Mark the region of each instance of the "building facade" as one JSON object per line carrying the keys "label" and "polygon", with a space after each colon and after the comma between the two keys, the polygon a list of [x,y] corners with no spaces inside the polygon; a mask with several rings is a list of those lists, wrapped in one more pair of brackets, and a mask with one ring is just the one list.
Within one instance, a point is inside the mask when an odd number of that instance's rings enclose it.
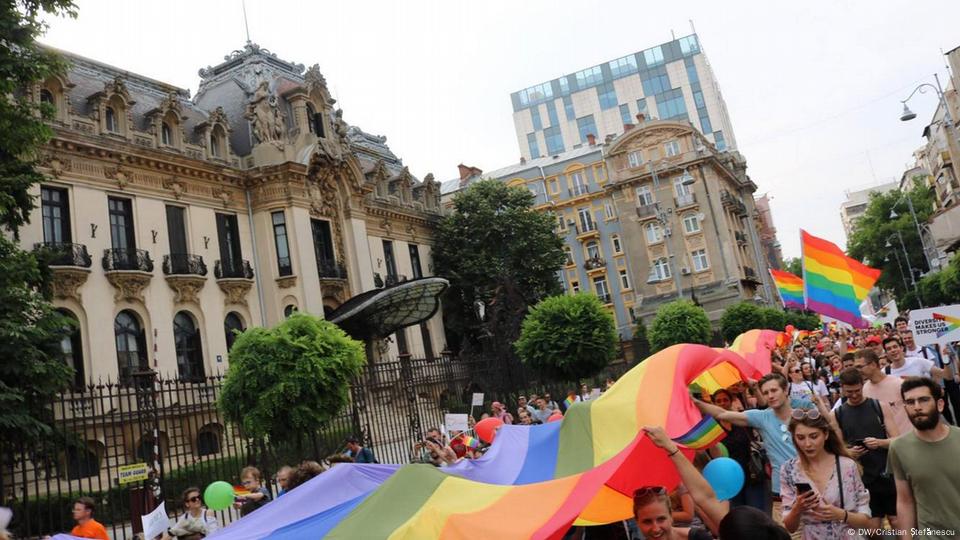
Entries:
{"label": "building facade", "polygon": [[862,189],[844,191],[845,199],[840,208],[840,215],[846,238],[849,240],[854,230],[857,221],[866,211],[872,193],[884,193],[899,189],[899,182],[888,182],[881,184],[872,186]]}
{"label": "building facade", "polygon": [[761,249],[763,255],[769,268],[780,270],[784,266],[781,245],[777,238],[777,231],[773,219],[770,203],[770,198],[768,194],[763,195],[755,198],[755,205],[757,212],[757,219]]}
{"label": "building facade", "polygon": [[461,166],[461,177],[442,183],[443,204],[447,207],[456,193],[479,179],[494,179],[531,190],[538,210],[554,214],[557,234],[563,238],[567,261],[557,276],[568,294],[584,292],[598,296],[614,316],[621,338],[629,339],[638,320],[650,321],[660,305],[682,297],[704,306],[712,322],[717,323],[726,306],[744,300],[772,303],[775,299],[761,245],[759,215],[752,194],[757,188],[745,173],[744,161],[737,152],[721,152],[686,121],[648,121],[601,145],[592,136],[586,145],[556,156],[528,160],[486,173],[475,167]]}
{"label": "building facade", "polygon": [[713,72],[696,34],[692,34],[617,59],[526,88],[511,94],[514,124],[521,156],[528,160],[543,156],[555,156],[588,144],[588,134],[600,140],[623,134],[625,126],[653,118],[689,121],[720,151],[738,148],[726,106]]}
{"label": "building facade", "polygon": [[[297,310],[323,316],[356,294],[429,274],[432,231],[440,214],[439,184],[430,177],[415,179],[380,138],[345,123],[318,68],[288,62],[250,42],[216,66],[200,69],[200,91],[192,100],[188,91],[66,52],[69,72],[28,89],[33,98],[55,106],[54,138],[45,149],[41,167],[49,179],[34,190],[40,204],[20,236],[24,246],[48,249],[53,255],[55,305],[77,321],[77,332],[63,348],[78,373],[78,384],[95,378],[125,380],[146,367],[190,381],[225,370],[234,332],[252,326],[273,326]],[[430,357],[446,348],[439,314],[417,328],[408,328],[370,348],[373,360],[404,353]]]}

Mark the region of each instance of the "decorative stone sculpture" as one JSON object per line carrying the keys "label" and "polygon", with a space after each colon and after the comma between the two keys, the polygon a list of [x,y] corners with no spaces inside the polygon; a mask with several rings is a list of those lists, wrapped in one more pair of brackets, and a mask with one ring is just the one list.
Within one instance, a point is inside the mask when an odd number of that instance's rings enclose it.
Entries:
{"label": "decorative stone sculpture", "polygon": [[279,107],[278,98],[270,92],[269,81],[264,80],[260,82],[251,101],[248,105],[244,117],[253,122],[253,131],[254,135],[260,143],[270,142],[282,148],[285,129],[285,116]]}

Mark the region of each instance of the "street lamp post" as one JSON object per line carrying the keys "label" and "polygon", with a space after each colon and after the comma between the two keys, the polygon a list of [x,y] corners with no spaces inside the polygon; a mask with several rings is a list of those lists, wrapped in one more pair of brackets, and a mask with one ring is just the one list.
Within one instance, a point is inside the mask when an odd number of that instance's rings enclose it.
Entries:
{"label": "street lamp post", "polygon": [[[934,271],[934,261],[936,261],[936,266],[939,267],[939,261],[935,256],[931,258],[930,251],[928,251],[926,239],[924,232],[924,228],[919,223],[909,192],[903,194],[896,202],[894,206],[904,199],[907,201],[908,208],[913,220],[918,233],[927,267],[929,271]],[[890,219],[896,219],[900,215],[892,208],[890,214]]]}
{"label": "street lamp post", "polygon": [[922,309],[924,307],[917,286],[912,266],[910,263],[903,239],[900,232],[896,230],[895,234],[889,236],[886,243],[885,247],[889,249],[894,248],[890,241],[895,235],[899,240],[907,269],[910,275],[910,282],[913,288],[919,304]]}
{"label": "street lamp post", "polygon": [[[670,212],[663,209],[657,204],[655,218],[660,224],[663,230],[665,236],[664,241],[669,269],[674,278],[674,282],[677,293],[678,300],[683,298],[680,276],[674,263],[674,256],[671,252],[670,242],[672,237],[672,228],[669,223],[669,213],[675,213],[673,207],[669,208]],[[648,165],[651,172],[653,182],[654,190],[660,186],[660,182],[654,162],[650,161]],[[695,182],[693,177],[685,168],[680,183],[684,186],[692,186]]]}
{"label": "street lamp post", "polygon": [[[946,131],[947,148],[951,163],[954,179],[960,179],[957,159],[960,159],[960,150],[954,124],[948,103],[944,95],[938,75],[934,72],[935,86],[929,83],[922,83],[915,88],[906,99],[901,101],[904,107],[900,117],[900,121],[910,121],[918,116],[907,106],[907,102],[917,93],[924,93],[928,88],[936,93],[940,105],[944,111],[944,117],[943,124]],[[920,237],[926,261],[930,270],[934,269],[933,261],[937,261],[935,266],[939,267],[939,260],[936,256],[935,247],[932,260],[924,236],[913,208],[912,202],[907,196],[908,204]]]}

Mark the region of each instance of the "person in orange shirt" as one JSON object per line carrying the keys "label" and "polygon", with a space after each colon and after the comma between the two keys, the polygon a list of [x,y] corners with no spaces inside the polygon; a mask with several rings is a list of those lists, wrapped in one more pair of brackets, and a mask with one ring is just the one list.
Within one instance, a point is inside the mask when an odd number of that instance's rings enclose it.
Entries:
{"label": "person in orange shirt", "polygon": [[86,538],[102,540],[110,540],[105,527],[100,523],[93,519],[93,515],[95,508],[95,503],[92,498],[84,496],[79,498],[74,502],[72,516],[77,524],[71,531],[71,535],[82,538]]}

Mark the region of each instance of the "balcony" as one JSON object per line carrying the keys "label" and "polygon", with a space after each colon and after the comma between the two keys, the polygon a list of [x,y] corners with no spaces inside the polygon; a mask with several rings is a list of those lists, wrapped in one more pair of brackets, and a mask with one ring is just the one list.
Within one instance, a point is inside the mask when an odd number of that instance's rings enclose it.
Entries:
{"label": "balcony", "polygon": [[144,302],[143,290],[149,283],[152,277],[154,265],[149,253],[145,250],[123,248],[105,249],[102,264],[107,280],[116,288],[114,300],[118,301],[123,300]]}
{"label": "balcony", "polygon": [[92,260],[85,246],[81,244],[48,242],[35,244],[34,250],[41,254],[41,260],[50,266],[52,276],[51,283],[54,298],[71,298],[81,303],[81,294],[78,289],[86,282],[92,264]]}
{"label": "balcony", "polygon": [[335,261],[323,260],[317,260],[319,276],[321,280],[327,279],[342,280],[347,280],[347,271],[344,265]]}
{"label": "balcony", "polygon": [[115,271],[128,271],[153,272],[154,268],[154,264],[148,251],[137,249],[105,249],[102,263],[104,270],[108,272]]}
{"label": "balcony", "polygon": [[189,275],[206,276],[207,272],[207,268],[203,260],[202,256],[185,253],[174,253],[164,256],[162,266],[164,274],[169,275]]}
{"label": "balcony", "polygon": [[201,256],[184,253],[175,253],[164,256],[162,267],[167,282],[175,294],[174,302],[179,303],[199,303],[198,296],[206,281],[207,268]]}
{"label": "balcony", "polygon": [[741,246],[745,246],[747,243],[747,239],[745,234],[739,231],[735,231],[734,233],[735,239],[738,245]]}
{"label": "balcony", "polygon": [[756,271],[752,267],[744,266],[743,271],[744,277],[742,281],[749,282],[756,284],[762,283],[758,278]]}
{"label": "balcony", "polygon": [[235,260],[219,260],[215,261],[214,276],[218,279],[245,279],[252,280],[255,276],[249,261],[240,259]]}
{"label": "balcony", "polygon": [[591,273],[604,270],[607,264],[605,260],[599,257],[594,257],[586,260],[583,266],[585,270],[589,273]]}
{"label": "balcony", "polygon": [[649,204],[640,205],[636,207],[636,211],[638,216],[641,220],[655,218],[658,210],[657,203],[651,203]]}
{"label": "balcony", "polygon": [[392,287],[397,285],[403,282],[407,281],[407,277],[404,275],[387,274],[384,285],[387,287]]}
{"label": "balcony", "polygon": [[225,305],[235,304],[247,305],[247,295],[252,287],[254,274],[249,261],[240,259],[220,260],[215,261],[214,273],[218,286],[225,295]]}
{"label": "balcony", "polygon": [[724,207],[734,211],[737,215],[744,216],[748,215],[745,203],[742,200],[726,190],[721,190],[721,201]]}
{"label": "balcony", "polygon": [[675,204],[678,209],[681,208],[697,204],[697,201],[695,193],[691,192],[684,194],[680,195],[675,198]]}
{"label": "balcony", "polygon": [[42,251],[48,255],[47,261],[50,266],[58,266],[88,268],[92,267],[92,260],[85,245],[81,244],[53,242],[35,243],[34,248],[35,251]]}
{"label": "balcony", "polygon": [[574,185],[573,188],[567,190],[569,197],[573,198],[581,196],[590,193],[589,186],[585,185]]}
{"label": "balcony", "polygon": [[608,293],[606,294],[598,294],[597,296],[599,300],[600,300],[602,304],[611,304],[612,302],[612,296]]}

